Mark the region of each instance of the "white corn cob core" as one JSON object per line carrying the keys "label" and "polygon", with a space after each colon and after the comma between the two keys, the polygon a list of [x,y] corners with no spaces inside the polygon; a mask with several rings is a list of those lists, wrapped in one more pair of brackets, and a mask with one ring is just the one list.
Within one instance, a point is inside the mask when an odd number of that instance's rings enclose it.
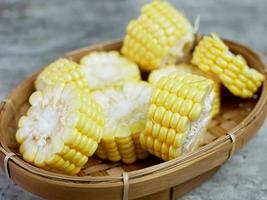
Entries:
{"label": "white corn cob core", "polygon": [[86,78],[88,83],[92,89],[102,89],[106,87],[119,86],[128,81],[134,81],[140,80],[140,72],[138,66],[134,63],[128,59],[122,56],[116,51],[112,51],[108,52],[94,52],[87,55],[82,58],[80,62],[81,64],[81,69]]}

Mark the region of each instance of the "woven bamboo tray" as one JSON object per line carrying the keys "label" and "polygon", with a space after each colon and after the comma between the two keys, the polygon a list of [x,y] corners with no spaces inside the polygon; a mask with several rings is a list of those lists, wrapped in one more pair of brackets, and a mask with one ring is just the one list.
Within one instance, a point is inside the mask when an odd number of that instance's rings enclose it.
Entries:
{"label": "woven bamboo tray", "polygon": [[[29,108],[28,99],[30,95],[34,90],[34,81],[38,73],[35,73],[16,87],[6,98],[2,103],[0,110],[0,165],[6,173],[14,182],[29,191],[47,199],[98,199],[161,199],[176,199],[192,189],[213,175],[223,163],[227,161],[235,151],[239,149],[243,146],[253,137],[264,122],[267,111],[267,84],[266,79],[255,98],[247,100],[234,97],[222,88],[222,109],[220,114],[209,124],[208,133],[201,147],[196,151],[173,160],[166,162],[151,156],[145,160],[129,165],[125,165],[121,163],[114,163],[94,158],[90,159],[86,166],[78,176],[67,176],[48,172],[33,166],[23,161],[18,151],[18,145],[15,140],[15,134],[17,127],[17,120]],[[225,41],[233,52],[243,55],[251,66],[259,70],[265,74],[264,62],[264,58],[247,47],[230,41]],[[122,44],[121,40],[95,45],[68,53],[65,56],[71,59],[77,61],[88,52],[98,50],[119,50]]]}

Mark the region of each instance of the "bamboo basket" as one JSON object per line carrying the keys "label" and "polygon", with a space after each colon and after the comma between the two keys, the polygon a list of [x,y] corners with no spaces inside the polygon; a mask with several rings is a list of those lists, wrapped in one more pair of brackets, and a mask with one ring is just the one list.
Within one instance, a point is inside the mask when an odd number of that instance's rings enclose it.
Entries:
{"label": "bamboo basket", "polygon": [[[49,199],[98,199],[154,199],[176,199],[200,184],[214,174],[219,168],[225,162],[238,150],[242,147],[253,137],[264,122],[267,111],[267,84],[266,79],[258,93],[256,98],[244,100],[231,95],[224,89],[222,93],[222,106],[221,113],[209,124],[208,133],[202,145],[198,150],[170,161],[164,162],[153,156],[130,165],[125,165],[121,163],[115,163],[104,161],[94,157],[89,160],[85,167],[78,176],[70,176],[62,175],[42,170],[31,165],[23,161],[18,151],[18,145],[15,139],[15,134],[17,127],[17,121],[20,116],[27,111],[29,106],[28,101],[29,96],[34,90],[34,81],[38,73],[35,73],[20,84],[10,93],[2,103],[0,110],[0,165],[9,177],[16,183],[27,190],[42,197]],[[262,72],[266,75],[264,65],[264,57],[256,53],[247,47],[230,41],[225,41],[230,48],[232,52],[243,55],[251,66]],[[76,50],[65,55],[68,58],[77,61],[88,52],[98,50],[119,50],[122,44],[122,40],[118,40],[112,42],[95,45],[81,49]]]}

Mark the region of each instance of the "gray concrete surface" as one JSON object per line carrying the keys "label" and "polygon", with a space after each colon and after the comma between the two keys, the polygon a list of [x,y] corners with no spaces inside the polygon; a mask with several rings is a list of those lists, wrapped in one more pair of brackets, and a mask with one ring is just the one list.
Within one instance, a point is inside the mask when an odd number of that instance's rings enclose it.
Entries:
{"label": "gray concrete surface", "polygon": [[[2,99],[8,91],[30,74],[67,51],[97,42],[121,37],[124,33],[125,26],[130,19],[138,15],[139,9],[147,0],[43,0],[0,0],[0,98]],[[267,54],[267,0],[181,0],[179,1],[172,1],[177,7],[183,10],[189,18],[193,20],[199,15],[201,16],[200,32],[204,33],[217,32],[222,36],[246,44]],[[267,122],[256,137],[256,138],[224,165],[217,174],[204,184],[182,198],[182,200],[223,200],[227,199],[238,200],[267,200],[267,158],[266,154],[267,144]],[[34,200],[39,198],[27,192],[6,178],[4,174],[0,171],[0,200]]]}

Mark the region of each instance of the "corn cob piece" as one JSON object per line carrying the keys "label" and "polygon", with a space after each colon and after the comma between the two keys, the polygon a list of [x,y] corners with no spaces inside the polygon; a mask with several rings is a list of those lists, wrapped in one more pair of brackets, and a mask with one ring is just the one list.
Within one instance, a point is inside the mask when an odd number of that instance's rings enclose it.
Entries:
{"label": "corn cob piece", "polygon": [[96,154],[99,157],[103,159],[108,159],[112,161],[121,161],[127,164],[133,163],[138,159],[145,159],[149,153],[142,149],[139,140],[140,132],[144,129],[145,125],[150,97],[152,90],[151,86],[145,82],[138,81],[140,82],[127,82],[120,88],[111,88],[93,93],[93,96],[97,102],[101,105],[106,113],[106,121],[104,134]]}
{"label": "corn cob piece", "polygon": [[220,82],[215,76],[208,73],[205,73],[201,71],[201,70],[194,66],[193,65],[184,63],[184,64],[173,65],[165,67],[160,69],[154,70],[149,74],[148,81],[149,82],[153,84],[156,84],[160,79],[161,78],[170,74],[174,72],[186,72],[198,75],[203,76],[207,78],[212,79],[214,82],[214,86],[213,90],[214,94],[214,99],[212,107],[212,113],[211,111],[212,117],[213,117],[218,114],[219,114],[220,110],[221,99],[220,98]]}
{"label": "corn cob piece", "polygon": [[47,86],[44,90],[34,92],[29,99],[31,106],[26,115],[21,117],[19,121],[19,127],[15,137],[20,146],[20,152],[24,160],[38,167],[60,173],[74,175],[78,173],[87,162],[89,157],[93,155],[103,134],[104,120],[104,114],[102,108],[91,98],[90,93],[69,84],[56,84]]}
{"label": "corn cob piece", "polygon": [[203,135],[210,119],[212,103],[214,96],[212,91],[213,85],[213,81],[204,77],[183,72],[175,72],[167,76],[162,78],[158,81],[152,94],[145,130],[140,134],[140,142],[143,148],[147,150],[151,153],[164,160],[169,160],[177,157],[187,152],[194,150],[198,145],[199,141]]}
{"label": "corn cob piece", "polygon": [[41,90],[45,88],[46,86],[60,82],[63,83],[70,83],[82,88],[88,87],[88,85],[84,75],[83,75],[78,64],[74,62],[64,58],[60,58],[52,63],[48,66],[44,68],[44,69],[38,76],[35,82],[35,86],[37,90]]}
{"label": "corn cob piece", "polygon": [[134,63],[126,58],[122,56],[116,51],[109,52],[94,52],[87,55],[82,58],[80,62],[81,64],[81,69],[85,76],[89,85],[94,89],[102,89],[105,87],[119,86],[128,81],[133,81],[141,79],[140,72],[138,66]]}
{"label": "corn cob piece", "polygon": [[264,75],[254,69],[249,67],[242,56],[235,56],[224,43],[215,33],[210,36],[205,36],[199,43],[195,49],[193,56],[192,63],[196,65],[203,71],[206,73],[211,73],[217,76],[221,81],[226,88],[233,94],[240,97],[245,98],[251,98],[261,85],[264,80]]}
{"label": "corn cob piece", "polygon": [[192,46],[194,38],[194,31],[190,21],[186,17],[167,2],[163,1],[152,1],[152,2],[144,6],[141,12],[141,16],[137,19],[130,22],[127,28],[127,32],[122,49],[123,54],[138,64],[143,70],[148,71],[170,64],[174,64],[187,53],[188,53]]}

